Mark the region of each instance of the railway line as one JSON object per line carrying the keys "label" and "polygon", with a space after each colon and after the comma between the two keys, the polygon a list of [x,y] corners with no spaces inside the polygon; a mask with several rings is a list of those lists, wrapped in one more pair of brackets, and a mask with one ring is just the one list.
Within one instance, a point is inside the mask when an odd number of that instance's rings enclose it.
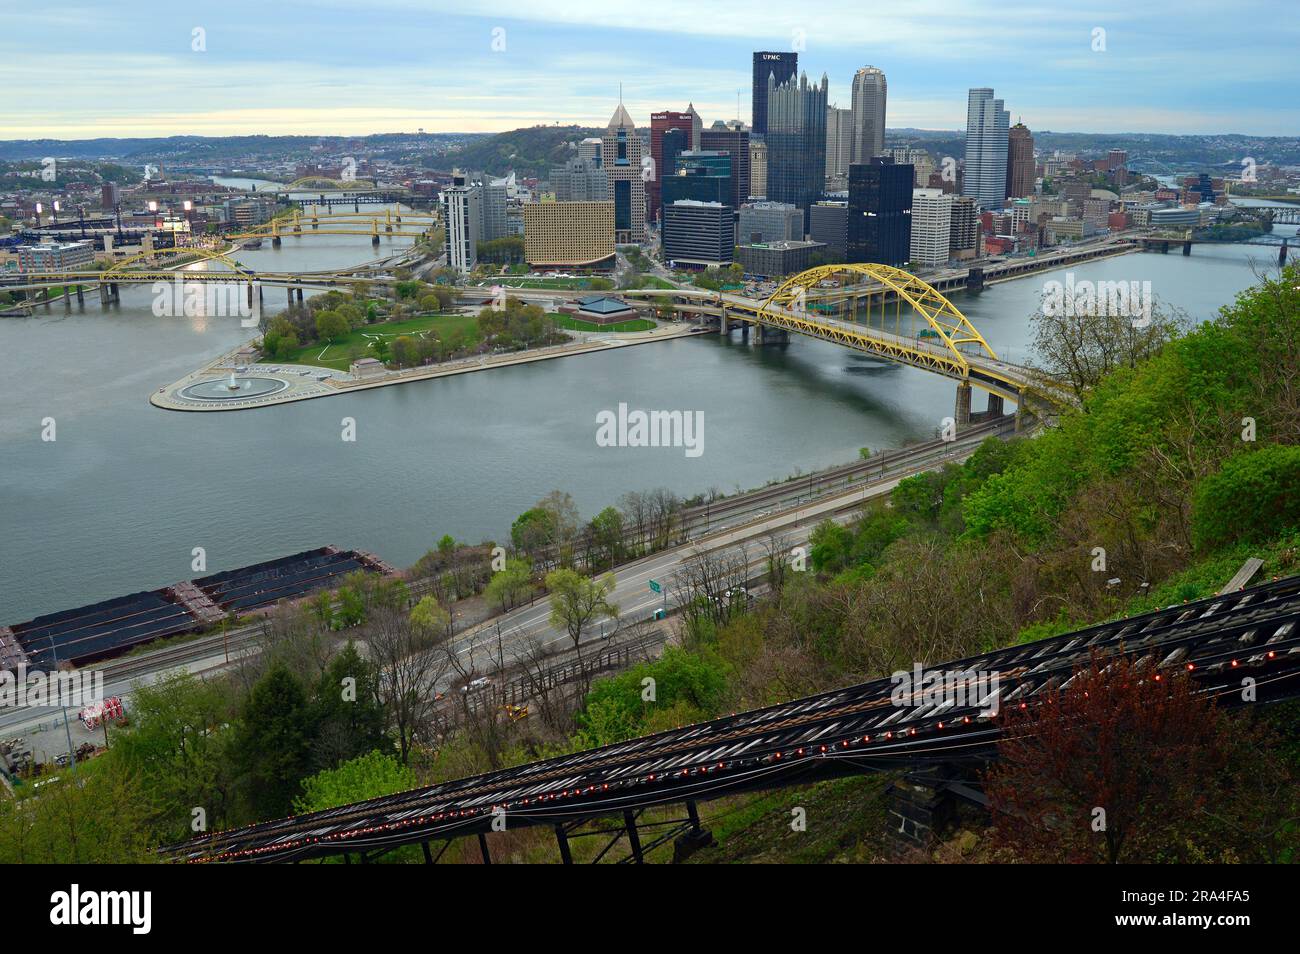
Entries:
{"label": "railway line", "polygon": [[419,844],[432,862],[431,844],[477,834],[487,860],[487,836],[494,830],[544,825],[555,828],[562,858],[568,861],[567,834],[588,820],[621,815],[637,861],[641,856],[635,820],[646,808],[685,803],[693,830],[699,831],[697,801],[861,772],[988,760],[1001,732],[995,713],[998,707],[1039,705],[1048,688],[1069,685],[1079,667],[1094,659],[1134,658],[1160,675],[1186,671],[1199,691],[1224,706],[1244,706],[1243,680],[1253,680],[1255,705],[1300,696],[1300,576],[1093,626],[1072,633],[927,667],[927,673],[997,673],[992,691],[962,701],[892,700],[893,680],[884,678],[612,745],[322,811],[211,834],[160,849],[162,856],[175,861],[293,861],[342,854],[368,860],[401,845]]}

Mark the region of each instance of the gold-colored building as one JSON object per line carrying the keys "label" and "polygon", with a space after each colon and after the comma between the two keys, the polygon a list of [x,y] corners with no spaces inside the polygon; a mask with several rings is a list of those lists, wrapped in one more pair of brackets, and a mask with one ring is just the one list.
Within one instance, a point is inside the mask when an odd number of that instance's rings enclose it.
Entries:
{"label": "gold-colored building", "polygon": [[587,268],[612,265],[615,253],[614,201],[596,202],[555,202],[527,204],[523,206],[525,251],[525,259],[530,266],[536,268],[576,267]]}

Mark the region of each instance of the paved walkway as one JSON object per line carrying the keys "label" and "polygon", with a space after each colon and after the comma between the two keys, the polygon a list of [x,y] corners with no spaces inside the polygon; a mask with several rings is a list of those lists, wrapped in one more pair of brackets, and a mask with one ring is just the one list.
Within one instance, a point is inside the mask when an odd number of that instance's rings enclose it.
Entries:
{"label": "paved walkway", "polygon": [[195,384],[226,380],[235,369],[237,349],[224,354],[204,367],[157,391],[150,398],[151,403],[160,408],[181,411],[225,411],[255,408],[441,377],[687,337],[700,332],[694,325],[683,323],[665,323],[644,332],[574,332],[575,340],[566,344],[524,351],[482,356],[397,371],[386,371],[379,375],[359,379],[348,373],[315,366],[260,362],[235,373],[237,378],[243,376],[271,378],[286,385],[274,393],[242,399],[232,393],[230,400],[202,400],[186,396],[182,391]]}

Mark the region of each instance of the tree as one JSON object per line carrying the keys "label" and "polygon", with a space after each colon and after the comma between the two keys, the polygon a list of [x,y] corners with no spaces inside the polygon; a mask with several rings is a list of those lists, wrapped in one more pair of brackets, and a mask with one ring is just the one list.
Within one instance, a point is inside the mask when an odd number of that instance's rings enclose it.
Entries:
{"label": "tree", "polygon": [[413,771],[390,754],[380,751],[370,751],[305,779],[302,786],[304,792],[294,800],[294,811],[299,814],[320,811],[360,801],[406,791],[416,787],[418,782]]}
{"label": "tree", "polygon": [[408,614],[383,606],[374,612],[365,629],[365,638],[380,675],[380,697],[389,721],[389,727],[396,737],[401,762],[408,765],[414,741],[426,728],[435,706],[435,688],[447,671],[446,653],[436,651],[442,635],[436,629],[416,625]]}
{"label": "tree", "polygon": [[254,686],[240,713],[240,725],[236,756],[244,770],[245,799],[255,818],[261,820],[281,817],[288,814],[301,782],[310,770],[312,736],[306,695],[301,684],[286,667],[277,666],[266,673]]}
{"label": "tree", "polygon": [[441,636],[446,630],[450,622],[450,615],[439,603],[435,597],[426,595],[412,609],[410,613],[410,620],[413,627],[422,634],[431,637]]}
{"label": "tree", "polygon": [[1120,368],[1132,368],[1157,352],[1177,335],[1182,321],[1153,306],[1150,317],[1136,315],[1133,302],[1126,307],[1110,307],[1109,303],[1096,300],[1093,305],[1067,308],[1050,306],[1046,295],[1043,307],[1030,316],[1039,370],[1049,377],[1064,382],[1079,400],[1111,372]]}
{"label": "tree", "polygon": [[1225,461],[1220,471],[1204,478],[1196,488],[1193,507],[1193,536],[1198,547],[1206,551],[1238,540],[1258,542],[1300,525],[1300,446],[1268,445],[1255,450],[1239,453]]}
{"label": "tree", "polygon": [[161,841],[176,840],[193,835],[191,808],[203,807],[210,831],[227,826],[232,821],[234,780],[230,767],[229,736],[220,730],[231,718],[230,687],[222,680],[205,681],[185,671],[163,676],[153,684],[136,687],[131,700],[131,726],[117,735],[109,754],[138,785],[137,799],[149,817],[148,828]]}
{"label": "tree", "polygon": [[545,583],[550,595],[550,624],[554,628],[568,634],[581,663],[581,638],[591,623],[603,618],[616,618],[619,609],[607,599],[615,587],[615,577],[610,573],[598,578],[587,578],[573,570],[565,568],[553,571],[546,576]]}
{"label": "tree", "polygon": [[612,566],[620,561],[624,554],[624,533],[623,516],[617,508],[611,506],[604,509],[593,518],[589,525],[590,538],[595,549],[595,564],[601,566]]}
{"label": "tree", "polygon": [[315,327],[320,338],[332,342],[346,335],[351,329],[348,319],[337,311],[327,310],[317,315],[315,319]]}
{"label": "tree", "polygon": [[375,357],[381,361],[387,361],[390,345],[384,338],[376,337],[370,343],[370,347],[373,352]]}
{"label": "tree", "polygon": [[486,598],[490,604],[502,610],[511,609],[517,604],[522,596],[530,591],[532,582],[532,571],[528,561],[516,558],[506,559],[505,568],[492,574],[485,591]]}
{"label": "tree", "polygon": [[391,356],[396,365],[400,368],[416,364],[418,359],[418,350],[414,339],[406,335],[402,335],[395,338],[391,346]]}
{"label": "tree", "polygon": [[[1003,710],[998,756],[985,781],[998,838],[1022,860],[1052,862],[1177,862],[1246,859],[1276,852],[1279,838],[1296,842],[1296,789],[1287,767],[1256,744],[1257,727],[1240,727],[1196,690],[1186,673],[1165,671],[1157,683],[1155,668],[1128,660],[1094,659],[1063,690],[1055,688],[1036,694],[1028,708]],[[1272,802],[1275,786],[1285,794]],[[1270,833],[1262,844],[1256,832]]]}
{"label": "tree", "polygon": [[350,639],[330,663],[318,682],[311,706],[311,723],[314,728],[313,764],[318,769],[329,769],[343,762],[376,749],[388,750],[392,747],[385,731],[386,716],[379,698],[379,682],[376,667],[360,655],[354,643]]}

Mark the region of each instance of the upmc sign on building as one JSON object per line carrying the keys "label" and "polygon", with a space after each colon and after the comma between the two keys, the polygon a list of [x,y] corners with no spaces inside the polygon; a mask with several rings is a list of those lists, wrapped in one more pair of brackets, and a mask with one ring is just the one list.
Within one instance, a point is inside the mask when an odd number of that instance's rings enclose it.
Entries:
{"label": "upmc sign on building", "polygon": [[761,136],[767,133],[767,82],[770,74],[775,76],[776,85],[780,85],[797,74],[797,62],[798,54],[794,52],[779,52],[762,51],[753,53],[753,76],[752,95],[753,111],[751,128],[753,133]]}

